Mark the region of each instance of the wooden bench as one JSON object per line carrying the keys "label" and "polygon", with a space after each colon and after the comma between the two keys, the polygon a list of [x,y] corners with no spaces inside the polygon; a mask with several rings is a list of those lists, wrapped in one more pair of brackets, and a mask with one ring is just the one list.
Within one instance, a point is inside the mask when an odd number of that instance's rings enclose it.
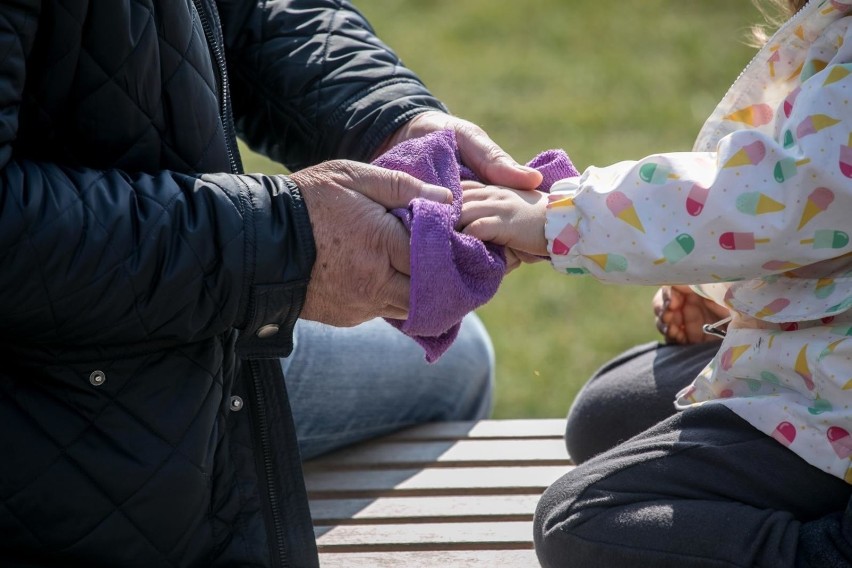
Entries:
{"label": "wooden bench", "polygon": [[532,543],[532,516],[541,492],[571,467],[563,441],[565,420],[489,420],[476,422],[437,423],[416,427],[307,462],[305,473],[322,568],[469,567],[538,567]]}

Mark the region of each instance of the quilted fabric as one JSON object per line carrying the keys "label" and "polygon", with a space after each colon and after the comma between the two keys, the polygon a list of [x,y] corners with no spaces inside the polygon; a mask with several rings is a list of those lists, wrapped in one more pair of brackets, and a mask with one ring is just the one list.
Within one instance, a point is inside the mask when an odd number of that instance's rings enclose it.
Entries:
{"label": "quilted fabric", "polygon": [[[0,295],[0,564],[11,566],[315,566],[316,554],[283,378],[278,364],[257,358],[287,355],[315,255],[309,221],[298,191],[287,178],[241,174],[233,137],[238,129],[252,145],[295,167],[334,157],[366,157],[403,119],[439,104],[376,38],[356,10],[341,2],[169,0],[20,0],[0,3]],[[269,322],[281,326],[278,335],[261,339],[254,333]]]}

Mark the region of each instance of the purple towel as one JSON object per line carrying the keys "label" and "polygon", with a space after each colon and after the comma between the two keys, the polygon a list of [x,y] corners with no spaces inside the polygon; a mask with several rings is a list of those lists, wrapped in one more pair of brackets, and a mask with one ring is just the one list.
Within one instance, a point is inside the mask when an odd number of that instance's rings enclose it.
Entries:
{"label": "purple towel", "polygon": [[[493,298],[507,269],[503,247],[485,243],[473,237],[457,232],[454,227],[461,214],[462,200],[461,180],[476,180],[474,173],[461,164],[454,131],[444,130],[399,144],[378,158],[373,164],[386,168],[405,172],[423,181],[450,189],[454,198],[452,204],[442,204],[418,198],[411,201],[407,209],[396,209],[392,212],[400,218],[411,233],[411,271],[409,315],[405,321],[387,319],[390,323],[412,338],[425,349],[427,362],[435,362],[456,339],[462,317]],[[543,182],[538,189],[546,192],[555,181],[579,174],[563,150],[549,150],[540,154],[528,164],[543,173]]]}

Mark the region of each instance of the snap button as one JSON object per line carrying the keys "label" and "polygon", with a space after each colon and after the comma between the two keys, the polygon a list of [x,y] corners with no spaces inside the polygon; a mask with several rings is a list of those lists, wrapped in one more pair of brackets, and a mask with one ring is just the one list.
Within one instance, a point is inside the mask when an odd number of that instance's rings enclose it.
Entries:
{"label": "snap button", "polygon": [[242,398],[238,396],[232,396],[230,399],[230,411],[240,411],[243,407],[244,404]]}
{"label": "snap button", "polygon": [[89,378],[89,382],[94,386],[100,386],[104,384],[106,380],[105,373],[99,370],[95,370],[90,374]]}
{"label": "snap button", "polygon": [[279,332],[279,326],[276,324],[267,324],[258,329],[256,333],[257,337],[264,339],[271,337],[275,335]]}

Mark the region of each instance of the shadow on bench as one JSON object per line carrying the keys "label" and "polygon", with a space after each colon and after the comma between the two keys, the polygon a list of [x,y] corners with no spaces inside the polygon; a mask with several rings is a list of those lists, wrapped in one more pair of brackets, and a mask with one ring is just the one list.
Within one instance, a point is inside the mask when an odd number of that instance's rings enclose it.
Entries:
{"label": "shadow on bench", "polygon": [[565,420],[492,420],[475,422],[437,423],[416,427],[306,462],[305,473],[322,567],[444,567],[538,566],[532,547],[532,515],[541,492],[571,467],[563,441]]}

